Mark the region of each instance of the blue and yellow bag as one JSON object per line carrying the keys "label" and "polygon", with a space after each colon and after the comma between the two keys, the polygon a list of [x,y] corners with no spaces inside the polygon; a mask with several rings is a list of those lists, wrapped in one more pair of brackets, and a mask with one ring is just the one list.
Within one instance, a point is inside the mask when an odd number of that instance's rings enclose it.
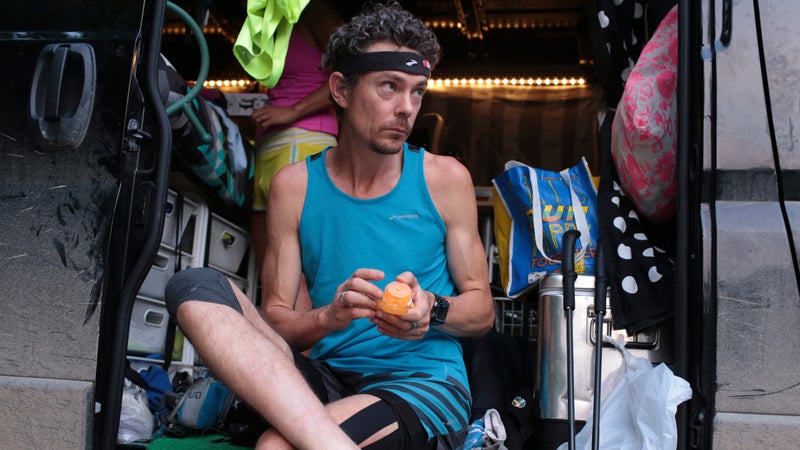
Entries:
{"label": "blue and yellow bag", "polygon": [[557,172],[534,168],[516,161],[506,162],[505,171],[492,180],[494,189],[494,230],[499,259],[500,277],[504,292],[509,298],[515,298],[537,285],[546,275],[561,271],[561,258],[562,236],[568,229],[576,229],[582,233],[576,245],[575,270],[578,274],[593,274],[598,237],[597,189],[585,158],[581,158],[579,163],[567,169]]}

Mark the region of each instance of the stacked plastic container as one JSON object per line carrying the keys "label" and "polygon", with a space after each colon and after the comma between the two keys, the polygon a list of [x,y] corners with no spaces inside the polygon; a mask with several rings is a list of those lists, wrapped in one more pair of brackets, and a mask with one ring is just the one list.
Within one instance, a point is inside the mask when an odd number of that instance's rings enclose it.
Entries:
{"label": "stacked plastic container", "polygon": [[[128,342],[128,351],[129,359],[147,362],[158,361],[163,362],[169,316],[164,303],[164,289],[168,280],[176,271],[192,267],[199,267],[203,265],[206,255],[206,237],[209,221],[209,210],[206,204],[198,197],[190,193],[180,193],[169,189],[166,203],[164,225],[159,250],[136,298],[132,313]],[[178,365],[194,365],[196,361],[194,349],[183,337],[180,333],[176,331],[175,350],[180,353],[180,358],[173,358],[173,362]]]}
{"label": "stacked plastic container", "polygon": [[221,272],[236,285],[255,303],[258,277],[254,253],[251,249],[251,240],[249,235],[245,230],[214,213],[211,213],[208,241],[208,267],[213,268]]}

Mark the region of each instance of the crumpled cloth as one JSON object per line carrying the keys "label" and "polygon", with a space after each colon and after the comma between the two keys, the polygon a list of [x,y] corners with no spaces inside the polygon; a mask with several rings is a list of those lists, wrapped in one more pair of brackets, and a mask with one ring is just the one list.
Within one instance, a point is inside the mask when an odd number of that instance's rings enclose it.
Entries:
{"label": "crumpled cloth", "polygon": [[223,124],[225,129],[224,133],[226,138],[226,146],[231,157],[232,163],[232,171],[239,174],[248,168],[248,160],[241,135],[237,124],[230,119],[225,110],[210,102],[206,104],[213,109]]}
{"label": "crumpled cloth", "polygon": [[280,78],[284,67],[292,27],[298,20],[300,15],[310,0],[247,0],[247,15],[233,48],[234,55],[247,73],[268,88],[273,88]]}
{"label": "crumpled cloth", "polygon": [[465,440],[459,450],[472,450],[476,449],[487,450],[508,450],[504,443],[507,437],[506,431],[499,412],[494,409],[488,409],[482,418],[474,421],[470,426]]}

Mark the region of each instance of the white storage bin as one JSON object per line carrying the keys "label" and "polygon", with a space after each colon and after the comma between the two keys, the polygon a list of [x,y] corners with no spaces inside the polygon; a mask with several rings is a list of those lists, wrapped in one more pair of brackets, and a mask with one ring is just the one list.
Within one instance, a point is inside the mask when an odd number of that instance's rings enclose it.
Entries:
{"label": "white storage bin", "polygon": [[185,233],[193,233],[191,240],[186,235],[182,241],[183,246],[181,250],[192,255],[199,264],[205,259],[210,212],[207,205],[196,193],[190,192],[185,192],[184,195],[186,199],[193,202],[193,219]]}
{"label": "white storage bin", "polygon": [[144,281],[140,288],[139,295],[156,299],[163,299],[165,286],[169,278],[174,274],[175,268],[175,258],[174,251],[161,248],[153,260],[153,264]]}
{"label": "white storage bin", "polygon": [[248,270],[240,270],[240,272],[247,272],[242,274],[236,274],[227,271],[223,272],[227,279],[237,286],[245,295],[247,295],[251,302],[255,304],[257,303],[258,277],[257,268],[255,262],[254,252],[252,251],[248,253],[248,257],[244,264],[247,264],[246,269]]}
{"label": "white storage bin", "polygon": [[128,338],[128,351],[133,354],[148,355],[163,353],[166,338],[167,326],[169,319],[169,315],[163,302],[142,297],[137,297],[134,304],[132,313]]}
{"label": "white storage bin", "polygon": [[234,274],[238,273],[245,255],[250,246],[250,239],[248,233],[241,228],[212,213],[211,217],[210,230],[208,238],[208,266],[230,273]]}
{"label": "white storage bin", "polygon": [[[153,264],[144,281],[138,295],[154,299],[163,299],[165,286],[168,280],[175,272],[178,255],[176,254],[174,249],[162,246],[153,260]],[[180,254],[180,269],[195,267],[193,255]]]}
{"label": "white storage bin", "polygon": [[[205,260],[210,212],[207,205],[200,195],[192,191],[177,191],[169,189],[161,244],[150,270],[143,283],[133,309],[128,340],[128,359],[147,365],[163,360],[164,343],[169,319],[163,302],[164,290],[167,282],[176,270],[176,263],[179,259],[181,269],[201,266]],[[190,343],[176,332],[176,347],[181,357],[172,359],[175,366],[190,367],[196,364],[199,359]],[[177,212],[178,200],[178,192],[183,193],[183,208],[181,214]],[[182,230],[179,249],[175,249],[177,226]]]}
{"label": "white storage bin", "polygon": [[[181,239],[192,216],[198,207],[198,204],[185,196],[180,201],[177,191],[169,190],[167,196],[163,229],[161,239],[162,243],[174,248],[179,246]],[[182,208],[178,208],[180,203],[182,203]]]}

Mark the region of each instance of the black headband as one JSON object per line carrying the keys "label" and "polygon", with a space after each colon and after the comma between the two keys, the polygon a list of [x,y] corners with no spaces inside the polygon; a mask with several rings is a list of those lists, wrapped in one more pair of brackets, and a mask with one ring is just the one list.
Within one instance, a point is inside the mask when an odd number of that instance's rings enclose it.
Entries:
{"label": "black headband", "polygon": [[380,52],[367,52],[356,55],[342,62],[336,67],[332,69],[341,73],[346,76],[354,74],[372,71],[391,70],[395,70],[415,75],[423,75],[430,79],[431,73],[431,63],[421,55],[413,52],[382,51]]}

